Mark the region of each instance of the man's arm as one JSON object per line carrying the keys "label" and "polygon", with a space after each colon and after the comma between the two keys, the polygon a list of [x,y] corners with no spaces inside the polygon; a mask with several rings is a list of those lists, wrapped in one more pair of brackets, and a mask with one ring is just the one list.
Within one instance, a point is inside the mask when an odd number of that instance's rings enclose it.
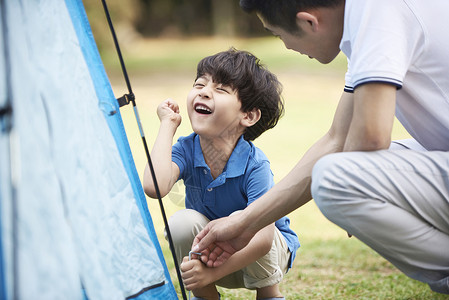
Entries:
{"label": "man's arm", "polygon": [[188,261],[185,257],[181,267],[183,281],[189,291],[201,288],[245,267],[256,261],[270,251],[273,242],[275,226],[274,224],[270,224],[258,232],[246,247],[236,253],[222,265],[218,268],[209,268],[197,260]]}
{"label": "man's arm", "polygon": [[320,158],[327,154],[343,151],[370,151],[388,148],[391,137],[391,130],[394,118],[396,88],[390,85],[377,83],[363,85],[356,89],[354,94],[344,93],[341,98],[334,117],[332,125],[328,133],[314,144],[288,175],[259,199],[245,209],[241,214],[229,217],[224,220],[219,219],[209,223],[203,231],[198,234],[194,241],[193,247],[197,252],[205,249],[205,253],[209,258],[208,265],[219,266],[235,252],[245,246],[254,234],[263,227],[305,204],[311,199],[310,185],[313,166]]}
{"label": "man's arm", "polygon": [[[172,149],[173,137],[181,121],[181,117],[179,113],[179,107],[173,100],[167,99],[159,105],[157,111],[160,121],[160,127],[151,154],[152,163],[162,198],[169,193],[174,184],[177,180],[179,175],[179,169],[177,165],[172,162]],[[145,192],[149,197],[153,198],[157,197],[153,180],[148,164],[147,163],[144,174],[143,183]]]}
{"label": "man's arm", "polygon": [[388,149],[391,143],[391,134],[394,121],[395,108],[396,104],[396,87],[390,84],[378,83],[369,83],[358,87],[354,92],[354,113],[343,151],[373,151],[377,150]]}
{"label": "man's arm", "polygon": [[242,249],[256,232],[265,226],[275,221],[311,200],[310,186],[312,169],[317,160],[327,154],[335,152],[342,151],[346,138],[352,116],[353,104],[353,94],[343,93],[336,111],[330,130],[310,148],[289,174],[285,177],[264,195],[246,208],[240,214],[212,221],[195,238],[193,247],[197,252],[205,249],[205,255],[209,257],[208,265],[219,266],[236,251]]}

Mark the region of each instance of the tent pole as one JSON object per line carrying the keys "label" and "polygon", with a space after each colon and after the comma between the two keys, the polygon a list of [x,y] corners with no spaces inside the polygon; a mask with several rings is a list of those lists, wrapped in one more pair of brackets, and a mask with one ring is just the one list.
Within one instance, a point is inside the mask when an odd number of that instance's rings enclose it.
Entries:
{"label": "tent pole", "polygon": [[147,160],[152,176],[164,223],[170,248],[174,262],[175,267],[181,291],[184,300],[188,299],[187,298],[175,252],[174,244],[173,242],[162,199],[150,155],[144,132],[141,124],[140,119],[137,108],[134,94],[132,90],[129,78],[126,69],[123,58],[115,32],[108,8],[106,2],[106,0],[102,0],[103,6],[109,26],[114,42],[117,53],[120,61],[121,67],[128,90],[129,93],[120,99],[125,99],[126,102],[119,105],[127,104],[132,101],[134,112],[141,136]]}

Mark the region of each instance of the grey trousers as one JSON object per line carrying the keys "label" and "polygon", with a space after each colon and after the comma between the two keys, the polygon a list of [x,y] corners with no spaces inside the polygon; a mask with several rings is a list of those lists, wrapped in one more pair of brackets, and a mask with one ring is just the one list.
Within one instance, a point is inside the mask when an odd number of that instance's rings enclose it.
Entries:
{"label": "grey trousers", "polygon": [[[347,152],[328,155],[319,160],[314,167],[312,177],[312,195],[321,212],[330,220],[372,248],[411,278],[427,283],[433,291],[449,294],[449,152],[429,151],[414,147],[413,142],[393,145],[389,150],[370,152]],[[419,149],[417,151],[405,148]]]}

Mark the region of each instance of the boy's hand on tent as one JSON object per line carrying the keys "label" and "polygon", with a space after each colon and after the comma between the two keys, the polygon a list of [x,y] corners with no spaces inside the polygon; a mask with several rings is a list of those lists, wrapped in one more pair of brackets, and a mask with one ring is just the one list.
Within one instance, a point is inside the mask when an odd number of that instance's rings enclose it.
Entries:
{"label": "boy's hand on tent", "polygon": [[187,256],[183,258],[183,261],[180,266],[183,282],[187,290],[193,290],[201,288],[211,283],[216,281],[214,277],[214,269],[209,268],[203,264],[200,260],[196,259],[189,260]]}
{"label": "boy's hand on tent", "polygon": [[179,111],[179,107],[177,103],[172,99],[169,98],[164,101],[160,103],[157,109],[157,113],[161,123],[165,122],[169,122],[169,123],[174,125],[177,128],[180,124],[182,119],[180,114]]}

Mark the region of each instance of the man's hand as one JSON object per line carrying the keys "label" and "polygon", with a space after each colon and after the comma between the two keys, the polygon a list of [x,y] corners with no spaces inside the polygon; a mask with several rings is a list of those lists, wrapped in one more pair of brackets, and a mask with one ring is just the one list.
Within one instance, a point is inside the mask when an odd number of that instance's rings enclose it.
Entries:
{"label": "man's hand", "polygon": [[252,232],[242,223],[240,219],[244,214],[236,214],[231,216],[219,219],[209,222],[205,228],[196,236],[193,242],[192,249],[193,251],[202,253],[201,260],[209,267],[217,267],[221,265],[231,257],[236,252],[240,250],[246,246],[255,234],[257,232]]}

